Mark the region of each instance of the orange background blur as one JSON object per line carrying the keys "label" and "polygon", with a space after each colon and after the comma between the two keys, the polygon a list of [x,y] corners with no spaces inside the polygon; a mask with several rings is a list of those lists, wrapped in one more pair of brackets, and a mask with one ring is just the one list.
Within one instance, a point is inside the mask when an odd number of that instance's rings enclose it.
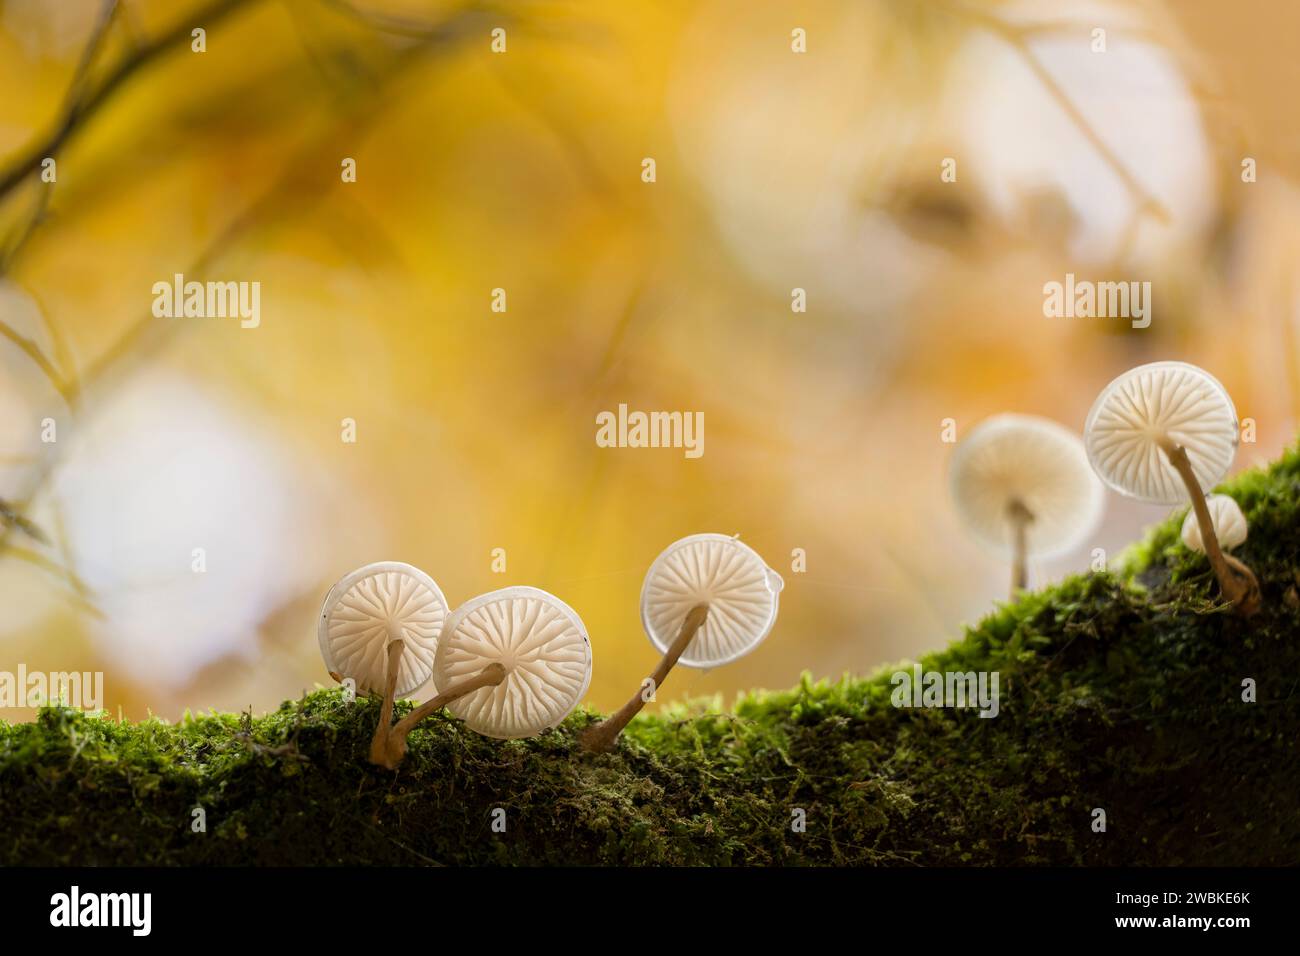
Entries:
{"label": "orange background blur", "polygon": [[[623,702],[657,658],[638,621],[641,578],[662,547],[690,532],[738,533],[786,578],[777,628],[757,652],[717,672],[674,671],[662,701],[858,671],[942,645],[1004,595],[1008,570],[967,538],[947,498],[942,419],[954,418],[959,432],[1004,409],[1046,415],[1075,428],[1111,377],[1139,362],[1182,358],[1212,371],[1259,427],[1236,467],[1273,458],[1297,430],[1300,303],[1300,137],[1294,124],[1300,6],[1287,1],[1169,3],[833,2],[413,3],[328,0],[119,3],[83,68],[104,7],[93,0],[0,3],[0,176],[51,139],[70,103],[139,61],[56,145],[57,182],[30,175],[0,196],[0,352],[0,497],[22,504],[52,539],[47,547],[9,532],[0,561],[0,670],[103,670],[109,711],[174,718],[186,709],[266,709],[328,680],[314,638],[318,605],[333,580],[367,561],[406,560],[431,573],[453,605],[489,589],[527,583],[555,592],[584,617],[596,667],[587,703],[606,710]],[[1153,282],[1153,323],[1043,317],[1043,286],[1066,276]],[[705,412],[705,452],[597,448],[594,416],[618,408]],[[154,282],[186,279],[261,282],[261,326],[243,330],[236,319],[152,318]],[[1093,546],[1115,552],[1166,511],[1110,497],[1106,524],[1077,555],[1031,569],[1034,583],[1087,567]],[[190,28],[206,28],[206,53],[191,52]],[[507,573],[492,573],[493,548],[506,549]],[[793,288],[806,289],[807,312],[791,312]],[[956,159],[957,182],[940,181],[943,159]],[[794,548],[807,551],[807,573],[791,572]],[[341,181],[343,158],[356,159],[357,182]],[[207,572],[192,572],[193,548],[205,549]],[[794,29],[806,30],[807,53],[791,51]],[[493,28],[506,30],[506,52],[492,52]],[[1256,160],[1257,182],[1242,182],[1244,158]],[[490,310],[495,288],[507,293],[506,313]],[[57,442],[40,441],[45,418],[56,422]]]}

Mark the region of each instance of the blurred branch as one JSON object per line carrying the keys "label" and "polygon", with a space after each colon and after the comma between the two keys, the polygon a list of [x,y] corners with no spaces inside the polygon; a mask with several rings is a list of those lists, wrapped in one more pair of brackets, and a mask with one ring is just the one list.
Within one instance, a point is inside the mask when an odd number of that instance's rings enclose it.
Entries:
{"label": "blurred branch", "polygon": [[1009,23],[997,16],[964,4],[945,2],[944,6],[954,14],[980,26],[997,36],[1014,49],[1070,120],[1117,176],[1138,207],[1137,215],[1147,213],[1166,223],[1170,217],[1169,211],[1137,181],[1133,174],[1101,137],[1065,91],[1037,57],[1028,41],[1037,31],[1033,25],[1021,26]]}
{"label": "blurred branch", "polygon": [[93,84],[89,80],[90,69],[117,5],[114,0],[108,3],[82,59],[82,67],[74,81],[60,119],[51,132],[28,147],[0,176],[0,200],[5,197],[30,174],[38,168],[42,160],[57,153],[78,130],[85,120],[97,113],[132,76],[189,36],[196,23],[201,23],[207,30],[242,8],[260,0],[217,0],[186,17],[165,32],[136,46],[132,53],[114,66],[103,79]]}
{"label": "blurred branch", "polygon": [[66,387],[70,393],[69,407],[75,409],[73,404],[80,395],[80,381],[74,357],[66,334],[39,296],[29,288],[24,288],[25,293],[35,304],[50,339],[54,366],[61,370]]}
{"label": "blurred branch", "polygon": [[[117,0],[106,0],[102,7],[74,71],[59,114],[69,116],[75,109],[82,95],[92,66],[98,56],[118,9]],[[50,201],[53,188],[52,183],[49,187],[38,190],[34,211],[28,216],[9,247],[0,258],[0,274],[8,272],[14,259],[38,225],[42,222]],[[38,165],[44,157],[40,157],[36,160]]]}
{"label": "blurred branch", "polygon": [[[460,39],[468,33],[467,23],[478,23],[477,13],[457,14],[452,20],[426,31],[421,42],[403,50],[394,59],[387,72],[377,76],[370,98],[354,103],[329,130],[306,143],[283,164],[279,173],[264,192],[217,236],[189,267],[185,273],[201,274],[227,249],[256,224],[266,222],[277,206],[283,206],[299,196],[294,187],[303,183],[303,169],[316,166],[318,157],[330,154],[330,144],[340,130],[356,131],[372,126],[397,101],[377,95],[416,65],[432,49]],[[169,323],[159,324],[150,313],[139,319],[89,367],[85,376],[88,384],[105,379],[138,345],[153,348],[172,335],[176,326]],[[318,191],[308,198],[321,199],[322,193]],[[150,329],[160,330],[150,336]]]}
{"label": "blurred branch", "polygon": [[[75,405],[77,389],[75,375],[67,371],[70,367],[60,331],[42,310],[42,317],[55,342],[64,370],[60,371],[55,364],[34,341],[23,336],[0,319],[0,334],[18,346],[44,373],[70,408]],[[118,0],[106,0],[101,8],[88,40],[80,56],[64,99],[61,113],[66,117],[75,115],[84,92],[91,69],[101,50],[118,10]],[[0,274],[8,273],[14,260],[44,218],[49,205],[53,189],[52,185],[38,191],[32,212],[27,216],[9,246],[0,257]],[[28,172],[33,171],[44,155],[36,157]],[[16,187],[26,173],[13,179],[12,186]],[[0,200],[4,194],[6,189],[0,189]]]}
{"label": "blurred branch", "polygon": [[8,246],[0,255],[0,275],[10,272],[17,257],[35,231],[45,220],[53,192],[52,183],[46,188],[39,188],[32,211],[25,217]]}
{"label": "blurred branch", "polygon": [[[336,57],[332,58],[321,51],[318,36],[309,35],[310,28],[317,25],[317,17],[313,16],[315,11],[302,5],[294,0],[282,0],[282,5],[300,46],[310,63],[327,83],[340,91],[351,92],[356,86],[358,65],[355,60],[348,61],[349,70],[343,70]],[[370,81],[371,75],[367,72],[362,79]]]}
{"label": "blurred branch", "polygon": [[413,39],[425,39],[440,26],[435,22],[424,22],[380,11],[363,9],[346,0],[322,0],[323,4],[372,29]]}
{"label": "blurred branch", "polygon": [[78,391],[75,383],[69,383],[35,342],[19,333],[7,323],[0,319],[0,335],[12,342],[40,368],[69,407],[75,407]]}
{"label": "blurred branch", "polygon": [[38,552],[22,546],[10,544],[6,550],[14,557],[46,572],[61,580],[70,587],[76,602],[81,608],[97,617],[102,617],[103,613],[89,598],[90,590],[73,570]]}
{"label": "blurred branch", "polygon": [[[56,511],[56,524],[61,562],[33,549],[20,545],[8,544],[7,549],[14,557],[51,574],[67,584],[74,593],[78,604],[92,613],[99,615],[99,611],[91,599],[91,591],[78,574],[72,561],[61,518]],[[0,524],[6,528],[6,537],[13,531],[19,532],[37,543],[49,546],[51,541],[41,528],[31,521],[14,505],[0,497]]]}
{"label": "blurred branch", "polygon": [[64,100],[62,112],[65,116],[74,113],[83,95],[91,69],[101,50],[105,39],[115,19],[118,9],[118,0],[105,0],[87,43],[83,50]]}
{"label": "blurred branch", "polygon": [[[459,40],[482,27],[480,11],[474,10],[459,12],[441,24],[428,28],[420,41],[400,50],[394,57],[386,71],[377,76],[369,97],[353,102],[323,134],[313,137],[285,161],[267,189],[214,238],[184,272],[201,274],[256,224],[266,224],[281,205],[297,200],[296,210],[304,204],[297,186],[303,182],[303,170],[315,167],[321,155],[331,154],[331,141],[346,130],[354,144],[358,131],[373,126],[400,98],[382,95],[386,89],[420,63],[429,52]],[[149,313],[137,320],[87,368],[82,380],[82,392],[106,388],[122,374],[128,358],[138,360],[158,349],[175,334],[176,324],[159,322]],[[21,500],[24,508],[32,502],[48,480],[57,460],[58,446],[52,442],[33,470]],[[15,529],[6,523],[0,529],[0,555],[20,550],[10,541]],[[328,194],[319,188],[306,199],[315,201]],[[231,0],[225,13],[248,0]],[[28,341],[15,334],[18,345]]]}
{"label": "blurred branch", "polygon": [[4,499],[0,497],[0,522],[23,533],[28,537],[42,544],[49,544],[49,539],[41,529],[19,512],[17,508]]}

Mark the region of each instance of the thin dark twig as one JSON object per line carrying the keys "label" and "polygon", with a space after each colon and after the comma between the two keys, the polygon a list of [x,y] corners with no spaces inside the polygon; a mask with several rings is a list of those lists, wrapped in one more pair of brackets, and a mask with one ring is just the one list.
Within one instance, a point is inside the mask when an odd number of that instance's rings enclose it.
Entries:
{"label": "thin dark twig", "polygon": [[6,196],[48,157],[59,151],[80,128],[84,120],[94,115],[137,72],[188,36],[196,23],[201,23],[207,29],[256,0],[218,0],[184,19],[165,32],[138,47],[132,54],[117,64],[99,84],[65,108],[61,119],[51,132],[28,147],[0,178],[0,198]]}
{"label": "thin dark twig", "polygon": [[41,529],[22,514],[19,510],[4,499],[0,497],[0,523],[13,527],[22,532],[28,537],[42,544],[50,544],[49,538]]}
{"label": "thin dark twig", "polygon": [[[201,273],[256,223],[265,221],[276,205],[295,195],[293,186],[301,181],[303,168],[313,164],[340,128],[357,129],[371,127],[394,102],[393,98],[374,97],[369,101],[359,102],[323,136],[314,137],[288,160],[268,189],[211,242],[185,272]],[[82,378],[83,391],[104,387],[121,369],[128,356],[140,357],[157,349],[174,334],[172,324],[159,325],[150,312],[132,324],[112,346],[87,368]],[[378,78],[373,92],[380,92],[419,63],[428,51],[466,37],[481,20],[475,11],[457,15],[426,34],[422,41],[401,51],[387,71]],[[57,459],[58,446],[51,444],[34,471],[24,494],[16,500],[24,507],[31,503],[48,480]],[[0,527],[0,556],[11,548],[12,527]]]}
{"label": "thin dark twig", "polygon": [[12,342],[39,368],[70,407],[76,405],[76,390],[65,381],[62,374],[34,341],[24,336],[5,322],[0,321],[0,335]]}
{"label": "thin dark twig", "polygon": [[[84,91],[92,67],[102,48],[118,9],[118,0],[106,0],[101,7],[100,13],[79,58],[63,100],[60,115],[68,116],[75,111]],[[29,216],[10,247],[0,259],[0,274],[10,271],[14,259],[43,218],[49,203],[53,186],[40,190],[33,212]]]}
{"label": "thin dark twig", "polygon": [[88,598],[90,590],[73,569],[67,567],[39,552],[18,545],[10,544],[6,550],[12,556],[50,574],[64,582],[70,589],[72,598],[84,610],[95,617],[102,618],[104,613]]}
{"label": "thin dark twig", "polygon": [[[61,108],[62,120],[48,139],[36,143],[0,179],[0,201],[20,185],[47,158],[52,157],[77,130],[82,119],[93,114],[129,76],[190,29],[189,24],[180,24],[169,33],[146,45],[137,47],[133,55],[123,60],[98,87],[88,92],[92,70],[116,17],[119,0],[106,0],[79,58]],[[70,368],[59,369],[37,344],[0,320],[0,334],[16,345],[46,376],[70,409],[76,407],[80,386]],[[0,258],[0,274],[9,271],[15,258],[43,219],[50,200],[51,189],[43,189],[39,195],[34,209],[10,246]],[[222,15],[246,0],[221,0]],[[50,319],[42,314],[58,348],[60,334]]]}

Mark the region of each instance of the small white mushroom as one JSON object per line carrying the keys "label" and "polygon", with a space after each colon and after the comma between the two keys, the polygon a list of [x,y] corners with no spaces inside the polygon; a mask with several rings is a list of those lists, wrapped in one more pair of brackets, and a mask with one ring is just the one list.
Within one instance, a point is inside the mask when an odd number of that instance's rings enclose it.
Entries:
{"label": "small white mushroom", "polygon": [[329,591],[323,603],[318,624],[318,641],[328,671],[338,682],[351,677],[359,693],[383,693],[390,678],[389,647],[397,641],[400,654],[394,690],[397,695],[407,695],[426,683],[431,675],[437,639],[448,611],[446,601],[437,584],[423,571],[401,562],[379,562],[362,567],[346,575]]}
{"label": "small white mushroom", "polygon": [[589,685],[592,667],[590,642],[584,624],[575,611],[557,597],[537,588],[516,586],[481,595],[460,606],[449,617],[435,658],[434,677],[437,686],[454,685],[495,666],[503,670],[505,678],[494,686],[485,686],[450,703],[448,710],[477,732],[493,738],[510,739],[532,736],[558,725],[579,704]]}
{"label": "small white mushroom", "polygon": [[678,661],[686,667],[705,669],[727,664],[751,652],[770,632],[776,619],[783,582],[779,574],[767,567],[760,556],[736,537],[719,534],[695,534],[674,542],[657,557],[644,579],[641,595],[641,616],[643,627],[653,645],[663,654],[669,650],[691,608],[706,604],[710,610],[706,620],[682,653]]}
{"label": "small white mushroom", "polygon": [[1027,559],[1052,557],[1072,551],[1092,533],[1101,517],[1105,492],[1090,467],[1081,439],[1060,424],[1041,417],[1018,414],[998,414],[978,424],[956,448],[950,466],[950,488],[958,513],[980,543],[1012,561],[1012,595],[1027,585]]}
{"label": "small white mushroom", "polygon": [[1238,439],[1238,424],[1233,403],[1223,386],[1208,372],[1184,362],[1157,362],[1133,368],[1110,383],[1096,400],[1085,422],[1085,441],[1090,462],[1103,481],[1125,495],[1152,502],[1170,504],[1190,499],[1206,554],[1217,576],[1223,595],[1243,617],[1258,612],[1261,600],[1258,580],[1246,564],[1222,552],[1204,494],[1225,476],[1234,458]]}
{"label": "small white mushroom", "polygon": [[457,608],[446,618],[433,663],[433,679],[440,692],[403,718],[372,748],[371,761],[393,770],[405,756],[409,734],[423,718],[445,706],[479,734],[506,739],[531,736],[559,723],[575,707],[587,690],[591,674],[590,643],[580,618],[568,605],[544,591],[529,587],[511,587],[476,597]]}
{"label": "small white mushroom", "polygon": [[327,668],[336,680],[352,679],[360,693],[383,692],[384,698],[371,749],[371,761],[387,766],[388,738],[395,697],[410,693],[430,680],[438,638],[447,614],[446,601],[436,583],[428,575],[413,566],[398,562],[381,562],[361,567],[342,578],[326,595],[318,622],[318,639]]}
{"label": "small white mushroom", "polygon": [[[1207,503],[1215,533],[1222,548],[1229,550],[1245,542],[1248,534],[1247,521],[1239,505],[1230,495],[1213,494],[1207,497]],[[1189,510],[1182,525],[1181,534],[1182,542],[1190,549],[1204,554],[1205,549],[1195,509]]]}
{"label": "small white mushroom", "polygon": [[594,752],[610,749],[623,729],[653,695],[676,662],[694,668],[709,668],[733,661],[753,650],[770,632],[775,622],[783,583],[779,574],[767,567],[760,556],[736,537],[717,534],[697,534],[678,540],[662,552],[649,569],[641,592],[642,624],[653,645],[665,655],[645,683],[618,712],[584,732],[583,745]]}
{"label": "small white mushroom", "polygon": [[1085,422],[1085,443],[1092,466],[1105,483],[1126,496],[1153,503],[1174,504],[1188,500],[1188,489],[1166,448],[1183,447],[1200,490],[1214,487],[1227,473],[1235,456],[1239,429],[1233,404],[1224,387],[1206,371],[1183,362],[1158,362],[1136,367],[1114,379],[1097,398]]}

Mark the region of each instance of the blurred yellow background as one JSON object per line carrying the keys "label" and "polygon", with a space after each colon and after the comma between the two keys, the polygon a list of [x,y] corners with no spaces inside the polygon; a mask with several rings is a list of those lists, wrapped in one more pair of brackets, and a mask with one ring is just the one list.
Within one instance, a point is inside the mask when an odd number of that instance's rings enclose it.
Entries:
{"label": "blurred yellow background", "polygon": [[[1095,396],[1116,373],[1146,360],[1186,359],[1217,375],[1259,430],[1236,467],[1273,458],[1296,432],[1300,306],[1300,138],[1294,123],[1300,7],[1286,0],[1077,3],[914,0],[450,3],[238,0],[201,3],[4,0],[0,5],[0,182],[30,159],[55,158],[54,183],[33,168],[0,193],[0,493],[51,535],[47,546],[7,530],[0,562],[0,670],[103,670],[109,711],[176,718],[186,709],[266,709],[328,680],[314,638],[318,605],[333,581],[367,561],[406,560],[433,575],[452,604],[511,583],[547,588],[579,611],[592,637],[595,671],[586,703],[609,710],[623,702],[658,658],[639,625],[641,578],[662,547],[691,532],[738,533],[786,578],[776,630],[754,654],[715,672],[674,671],[659,702],[858,671],[942,645],[1003,596],[1008,570],[965,536],[947,496],[946,417],[961,433],[1004,409],[1046,415],[1078,429]],[[1043,317],[1043,284],[1066,276],[1153,283],[1153,321]],[[629,408],[704,412],[706,450],[597,448],[596,413]],[[185,278],[261,283],[261,325],[225,318],[154,318],[152,286]],[[1032,567],[1031,584],[1087,568],[1093,546],[1115,552],[1165,511],[1112,497],[1096,540],[1066,559]],[[807,312],[791,311],[792,289],[806,290]],[[206,51],[193,52],[191,29],[205,29]]]}

